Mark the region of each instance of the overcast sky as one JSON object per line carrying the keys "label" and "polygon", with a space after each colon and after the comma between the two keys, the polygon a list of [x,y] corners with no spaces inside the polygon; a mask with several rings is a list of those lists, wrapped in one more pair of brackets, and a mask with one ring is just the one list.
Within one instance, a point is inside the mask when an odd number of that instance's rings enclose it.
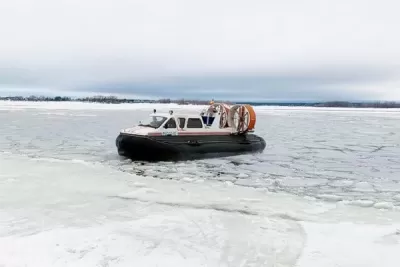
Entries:
{"label": "overcast sky", "polygon": [[392,0],[279,0],[120,0],[11,0],[0,2],[0,95],[23,92],[27,95],[31,92],[86,94],[90,92],[158,97],[189,98],[196,97],[240,100],[336,100],[391,99],[400,100],[400,1]]}

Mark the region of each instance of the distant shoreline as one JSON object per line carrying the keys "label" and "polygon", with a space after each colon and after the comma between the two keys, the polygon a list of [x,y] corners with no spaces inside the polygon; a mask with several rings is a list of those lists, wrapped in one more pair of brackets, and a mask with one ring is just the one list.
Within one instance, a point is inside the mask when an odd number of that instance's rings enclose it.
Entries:
{"label": "distant shoreline", "polygon": [[[8,96],[6,97],[0,97],[0,101],[14,101],[37,102],[76,102],[99,103],[105,104],[142,103],[156,103],[169,104],[171,103],[181,105],[208,105],[211,100],[170,99],[149,100],[143,99],[134,99],[118,98],[114,96],[99,96],[80,98],[75,98],[60,96],[53,97],[33,96],[26,97],[18,96]],[[255,106],[282,106],[305,107],[317,107],[350,108],[400,108],[400,102],[392,101],[376,101],[362,102],[342,101],[308,102],[251,102],[235,101],[213,100],[217,103],[238,104],[249,104]]]}

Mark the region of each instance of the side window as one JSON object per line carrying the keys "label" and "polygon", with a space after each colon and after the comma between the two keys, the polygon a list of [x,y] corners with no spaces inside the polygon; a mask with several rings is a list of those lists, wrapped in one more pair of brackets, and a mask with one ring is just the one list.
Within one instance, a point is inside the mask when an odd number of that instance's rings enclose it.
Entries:
{"label": "side window", "polygon": [[179,126],[180,128],[184,128],[185,126],[185,118],[179,118]]}
{"label": "side window", "polygon": [[188,119],[187,128],[203,128],[202,121],[198,118],[190,118]]}
{"label": "side window", "polygon": [[172,128],[176,128],[176,122],[174,118],[170,118],[165,125],[165,127],[169,129]]}

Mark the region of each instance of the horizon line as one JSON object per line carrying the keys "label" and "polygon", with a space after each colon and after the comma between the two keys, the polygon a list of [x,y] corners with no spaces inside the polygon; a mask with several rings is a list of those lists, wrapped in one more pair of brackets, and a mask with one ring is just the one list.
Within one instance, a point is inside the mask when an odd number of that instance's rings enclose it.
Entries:
{"label": "horizon line", "polygon": [[175,101],[197,101],[201,102],[208,101],[212,101],[221,103],[226,102],[233,102],[239,104],[250,103],[259,104],[268,104],[272,103],[279,104],[306,104],[329,103],[351,103],[355,104],[370,103],[383,103],[387,102],[396,103],[400,103],[400,100],[377,100],[372,99],[368,100],[339,100],[335,99],[329,100],[282,100],[247,100],[249,101],[243,100],[238,101],[225,99],[226,100],[211,98],[207,100],[206,99],[186,98],[183,97],[179,98],[175,98],[163,97],[155,99],[156,98],[151,99],[147,98],[135,97],[134,98],[120,97],[113,95],[100,95],[75,96],[59,95],[55,96],[37,95],[32,94],[28,96],[16,95],[10,95],[4,96],[0,95],[0,100],[13,100],[8,98],[20,98],[25,99],[34,98],[38,98],[38,100],[45,98],[53,100],[57,98],[73,100],[93,99],[93,100],[101,98],[105,99],[109,99],[131,101]]}

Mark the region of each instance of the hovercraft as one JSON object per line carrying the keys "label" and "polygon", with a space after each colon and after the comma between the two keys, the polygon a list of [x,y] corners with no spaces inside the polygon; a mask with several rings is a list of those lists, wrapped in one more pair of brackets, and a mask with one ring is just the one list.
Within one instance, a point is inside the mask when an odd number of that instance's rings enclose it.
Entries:
{"label": "hovercraft", "polygon": [[119,155],[138,161],[173,161],[198,159],[231,156],[240,154],[261,152],[265,149],[266,143],[264,139],[254,134],[256,119],[256,113],[251,105],[236,105],[230,106],[223,103],[213,103],[206,107],[199,115],[182,114],[174,113],[172,110],[168,113],[158,113],[155,109],[145,122],[141,122],[135,127],[121,130],[116,140],[116,144]]}

